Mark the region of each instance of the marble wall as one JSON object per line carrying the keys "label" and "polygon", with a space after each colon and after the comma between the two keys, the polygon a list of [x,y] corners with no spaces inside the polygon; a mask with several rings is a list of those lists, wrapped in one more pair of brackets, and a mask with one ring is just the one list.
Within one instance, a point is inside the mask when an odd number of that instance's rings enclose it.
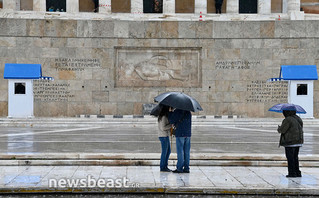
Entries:
{"label": "marble wall", "polygon": [[177,87],[186,88],[201,87],[202,82],[201,79],[201,67],[200,63],[201,57],[201,48],[181,47],[170,48],[168,47],[160,47],[156,48],[146,47],[130,47],[128,48],[116,48],[115,73],[116,74],[115,83],[117,87]]}
{"label": "marble wall", "polygon": [[[289,64],[318,64],[319,25],[318,21],[205,21],[201,22],[181,21],[131,21],[109,20],[75,20],[41,19],[0,19],[0,73],[3,77],[4,63],[41,63],[43,75],[55,77],[55,81],[34,81],[35,116],[73,116],[81,114],[142,115],[144,104],[152,103],[155,96],[166,91],[182,91],[196,98],[204,108],[200,115],[236,115],[248,117],[272,117],[276,115],[267,111],[271,105],[281,102],[287,102],[287,83],[266,83],[266,79],[279,76],[280,65]],[[7,116],[8,94],[7,80],[0,78],[0,116]],[[315,80],[314,105],[314,115],[318,118],[319,96],[319,84]]]}

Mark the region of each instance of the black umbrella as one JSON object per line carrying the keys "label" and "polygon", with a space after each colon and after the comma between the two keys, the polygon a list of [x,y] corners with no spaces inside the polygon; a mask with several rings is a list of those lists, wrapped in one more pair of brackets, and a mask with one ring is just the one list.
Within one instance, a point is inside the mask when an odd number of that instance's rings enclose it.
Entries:
{"label": "black umbrella", "polygon": [[159,95],[154,98],[154,101],[164,105],[171,106],[171,107],[183,110],[197,112],[197,111],[201,111],[203,110],[199,103],[193,98],[190,96],[181,92],[167,92]]}
{"label": "black umbrella", "polygon": [[159,114],[162,108],[162,105],[158,104],[151,110],[150,115],[159,116]]}

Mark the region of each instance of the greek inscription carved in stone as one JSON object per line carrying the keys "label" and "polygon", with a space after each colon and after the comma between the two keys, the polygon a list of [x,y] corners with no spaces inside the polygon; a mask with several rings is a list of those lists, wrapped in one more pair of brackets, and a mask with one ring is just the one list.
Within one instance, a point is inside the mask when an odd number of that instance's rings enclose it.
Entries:
{"label": "greek inscription carved in stone", "polygon": [[68,98],[76,97],[67,89],[71,86],[70,85],[69,83],[53,83],[50,81],[39,81],[35,80],[33,88],[34,96],[35,101],[55,102],[68,101]]}
{"label": "greek inscription carved in stone", "polygon": [[84,71],[85,69],[94,68],[99,68],[101,67],[100,60],[98,59],[86,59],[68,58],[58,58],[54,59],[54,67],[55,67],[57,71]]}
{"label": "greek inscription carved in stone", "polygon": [[272,102],[270,103],[276,102],[278,103],[287,102],[288,94],[288,86],[287,82],[283,81],[281,82],[267,83],[263,81],[259,80],[254,80],[256,81],[251,81],[247,86],[247,93],[246,102],[249,103],[265,103]]}
{"label": "greek inscription carved in stone", "polygon": [[216,69],[234,70],[235,69],[250,69],[255,68],[255,67],[260,65],[261,63],[261,61],[256,61],[238,60],[224,60],[220,61],[216,61],[215,64]]}
{"label": "greek inscription carved in stone", "polygon": [[116,79],[116,86],[121,87],[150,87],[154,86],[185,87],[199,87],[201,82],[199,61],[200,53],[199,49],[151,49],[138,48],[136,49],[117,49],[117,63],[116,68],[117,72]]}

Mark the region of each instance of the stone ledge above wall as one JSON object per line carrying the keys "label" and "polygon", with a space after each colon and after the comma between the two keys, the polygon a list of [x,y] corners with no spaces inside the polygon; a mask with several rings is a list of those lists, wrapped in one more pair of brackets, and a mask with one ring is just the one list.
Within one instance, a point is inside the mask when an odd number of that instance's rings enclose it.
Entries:
{"label": "stone ledge above wall", "polygon": [[134,39],[138,38],[167,39],[210,39],[214,38],[218,39],[227,38],[231,39],[234,38],[294,38],[318,38],[319,34],[317,34],[319,27],[318,21],[228,21],[145,21],[91,20],[37,19],[24,19],[0,18],[0,36],[43,37],[78,38],[101,38]]}
{"label": "stone ledge above wall", "polygon": [[[154,118],[154,116],[146,115],[76,115],[75,117],[81,118],[100,119],[122,119],[120,118],[127,119],[131,119],[148,118]],[[193,116],[193,119],[236,119],[241,117],[242,116],[234,115],[210,115],[204,116],[206,115],[202,115],[198,116]]]}

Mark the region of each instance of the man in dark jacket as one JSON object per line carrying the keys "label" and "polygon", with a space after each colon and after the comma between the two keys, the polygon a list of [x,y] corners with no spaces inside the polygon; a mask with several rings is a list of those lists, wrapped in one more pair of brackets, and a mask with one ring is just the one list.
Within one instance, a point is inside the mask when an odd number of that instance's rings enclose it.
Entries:
{"label": "man in dark jacket", "polygon": [[154,0],[153,11],[153,13],[162,13],[163,12],[162,9],[163,5],[162,7],[162,0]]}
{"label": "man in dark jacket", "polygon": [[221,14],[221,9],[223,2],[223,0],[215,0],[215,4],[216,14]]}
{"label": "man in dark jacket", "polygon": [[189,169],[190,157],[190,150],[191,144],[190,146],[191,136],[191,117],[192,117],[190,112],[178,109],[175,109],[174,111],[169,114],[169,122],[174,125],[175,129],[176,128],[175,132],[176,142],[177,160],[178,159],[176,167],[177,169],[172,172],[174,173],[189,173],[190,167]]}
{"label": "man in dark jacket", "polygon": [[93,0],[94,4],[94,12],[98,12],[99,10],[99,0]]}
{"label": "man in dark jacket", "polygon": [[286,118],[282,121],[282,125],[278,127],[277,132],[281,133],[280,142],[279,146],[283,146],[285,147],[285,151],[288,164],[288,173],[287,177],[301,177],[301,172],[299,169],[299,158],[298,160],[299,148],[302,146],[303,142],[303,123],[300,117],[296,115],[296,111],[292,110],[287,111],[285,110],[284,109],[283,114]]}

